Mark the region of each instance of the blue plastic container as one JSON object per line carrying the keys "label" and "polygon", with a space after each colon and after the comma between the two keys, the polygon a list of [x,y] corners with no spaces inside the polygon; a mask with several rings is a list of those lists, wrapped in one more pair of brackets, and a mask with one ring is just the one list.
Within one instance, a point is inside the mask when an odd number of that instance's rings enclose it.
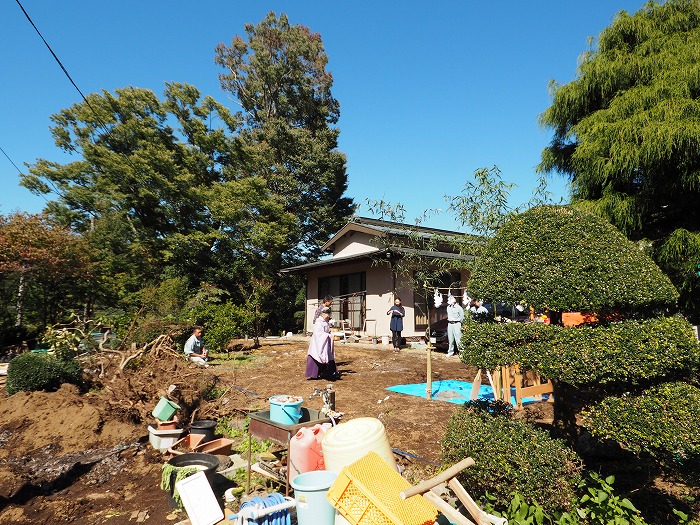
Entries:
{"label": "blue plastic container", "polygon": [[303,399],[296,396],[280,395],[269,398],[270,406],[270,420],[283,425],[297,425],[302,415],[301,407]]}
{"label": "blue plastic container", "polygon": [[291,484],[294,490],[296,505],[298,525],[334,525],[336,511],[326,497],[327,492],[337,478],[337,473],[330,471],[320,470],[303,473],[293,478]]}

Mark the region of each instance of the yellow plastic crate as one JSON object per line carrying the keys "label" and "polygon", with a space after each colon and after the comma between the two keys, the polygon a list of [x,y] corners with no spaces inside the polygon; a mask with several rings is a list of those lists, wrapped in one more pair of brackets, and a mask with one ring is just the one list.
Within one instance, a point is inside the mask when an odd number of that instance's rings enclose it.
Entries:
{"label": "yellow plastic crate", "polygon": [[402,500],[399,493],[412,485],[388,465],[375,452],[369,452],[367,455],[343,469],[327,493],[327,498],[343,517],[353,525],[433,525],[437,516],[437,509],[421,495]]}

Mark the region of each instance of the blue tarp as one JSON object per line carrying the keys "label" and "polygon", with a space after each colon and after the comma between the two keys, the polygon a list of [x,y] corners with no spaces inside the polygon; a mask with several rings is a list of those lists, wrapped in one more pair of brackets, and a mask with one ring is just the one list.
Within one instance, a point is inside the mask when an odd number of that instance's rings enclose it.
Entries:
{"label": "blue tarp", "polygon": [[[472,388],[472,382],[453,380],[432,381],[432,398],[439,400],[457,404],[461,404],[469,401]],[[426,383],[419,383],[417,384],[396,385],[387,388],[387,390],[399,393],[426,398]],[[494,400],[493,390],[490,385],[480,385],[478,397],[482,399]],[[511,404],[515,405],[515,388],[511,388]],[[532,403],[538,401],[533,398],[523,398],[523,404]],[[547,399],[548,395],[543,395],[543,399]]]}

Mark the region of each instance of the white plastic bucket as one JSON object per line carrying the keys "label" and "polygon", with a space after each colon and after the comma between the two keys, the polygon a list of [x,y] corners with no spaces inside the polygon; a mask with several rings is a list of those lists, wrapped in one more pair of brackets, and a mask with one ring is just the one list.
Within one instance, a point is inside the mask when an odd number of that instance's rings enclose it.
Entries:
{"label": "white plastic bucket", "polygon": [[326,432],[322,441],[322,447],[325,469],[338,473],[345,467],[364,457],[370,451],[377,453],[392,469],[399,471],[382,422],[375,418],[366,417],[353,419],[335,426]]}
{"label": "white plastic bucket", "polygon": [[390,339],[388,335],[383,335],[381,339],[383,345],[388,345]]}

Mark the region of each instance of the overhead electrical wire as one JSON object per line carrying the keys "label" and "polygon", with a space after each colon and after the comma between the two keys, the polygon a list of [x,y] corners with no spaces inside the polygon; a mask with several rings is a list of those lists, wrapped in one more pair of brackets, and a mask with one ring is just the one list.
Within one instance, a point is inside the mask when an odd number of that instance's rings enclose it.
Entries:
{"label": "overhead electrical wire", "polygon": [[41,39],[74,88],[77,90],[81,97],[95,115],[100,123],[107,130],[107,126],[101,120],[83,93],[74,81],[69,73],[35,24],[19,0],[15,0],[27,19]]}
{"label": "overhead electrical wire", "polygon": [[15,168],[21,176],[22,172],[21,171],[9,156],[4,150],[1,146],[0,148],[0,152],[4,153],[3,154]]}
{"label": "overhead electrical wire", "polygon": [[[27,19],[41,39],[70,82],[80,95],[82,99],[89,108],[95,117],[100,127],[105,131],[107,135],[113,135],[112,130],[101,118],[72,78],[67,70],[35,24],[19,0],[16,0],[16,2],[24,14]],[[125,152],[120,152],[120,153],[130,167],[136,172],[140,171],[132,162]],[[94,212],[88,210],[84,210],[89,214],[95,216]]]}

